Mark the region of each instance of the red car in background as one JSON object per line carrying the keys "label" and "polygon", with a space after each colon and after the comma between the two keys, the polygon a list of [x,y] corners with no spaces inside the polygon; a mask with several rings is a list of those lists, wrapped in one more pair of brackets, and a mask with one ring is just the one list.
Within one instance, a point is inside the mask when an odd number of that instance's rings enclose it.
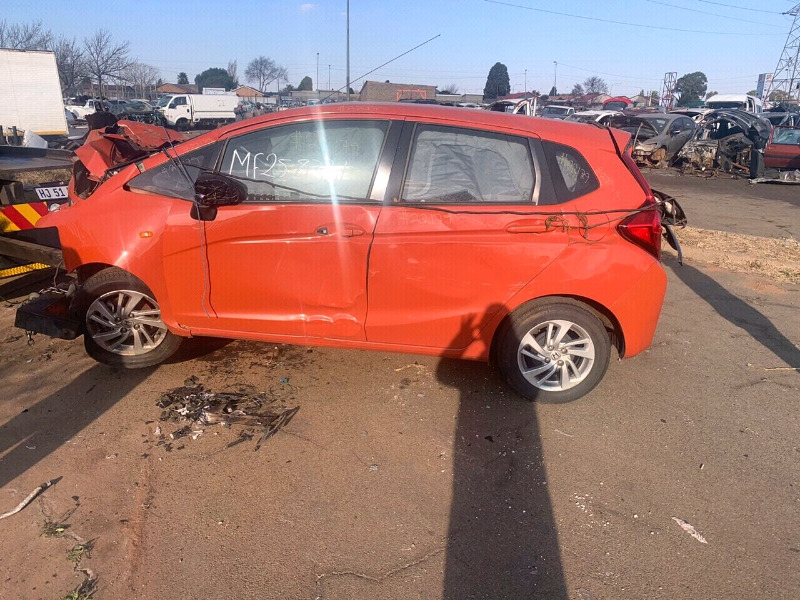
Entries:
{"label": "red car in background", "polygon": [[[67,270],[77,277],[68,293],[20,308],[17,326],[65,338],[83,336],[87,352],[100,362],[131,368],[151,366],[166,360],[188,336],[209,336],[414,353],[496,362],[505,378],[523,397],[557,402],[574,400],[594,388],[606,372],[613,345],[620,356],[634,356],[651,344],[665,294],[666,277],[660,263],[662,225],[658,202],[625,148],[629,136],[622,132],[581,124],[430,105],[345,103],[283,111],[239,122],[188,140],[158,127],[127,122],[96,132],[78,152],[68,205],[40,219],[39,226],[57,228]],[[44,326],[42,316],[58,302],[68,316]]]}
{"label": "red car in background", "polygon": [[800,168],[800,127],[796,127],[785,125],[778,125],[773,128],[769,140],[766,145],[764,151],[764,166],[769,168],[782,169],[795,169]]}

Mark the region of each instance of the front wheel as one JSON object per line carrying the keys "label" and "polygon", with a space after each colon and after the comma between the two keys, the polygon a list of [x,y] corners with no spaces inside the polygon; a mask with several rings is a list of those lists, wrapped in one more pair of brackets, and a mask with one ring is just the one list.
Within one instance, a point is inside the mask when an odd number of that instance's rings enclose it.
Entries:
{"label": "front wheel", "polygon": [[84,343],[87,353],[98,362],[126,368],[143,368],[161,363],[174,353],[182,343],[182,338],[171,333],[162,321],[159,306],[152,293],[141,280],[118,268],[111,268],[100,272],[88,279],[82,287],[80,305],[84,326]]}
{"label": "front wheel", "polygon": [[544,402],[560,403],[576,400],[591,391],[600,381],[606,372],[610,358],[610,338],[602,322],[589,310],[580,304],[567,301],[554,301],[530,305],[511,315],[500,334],[497,359],[500,370],[512,387],[525,398]]}

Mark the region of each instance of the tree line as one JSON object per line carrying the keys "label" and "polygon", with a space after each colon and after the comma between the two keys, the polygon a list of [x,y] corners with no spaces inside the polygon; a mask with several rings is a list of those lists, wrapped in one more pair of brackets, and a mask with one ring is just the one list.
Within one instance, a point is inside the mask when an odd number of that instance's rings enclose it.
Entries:
{"label": "tree line", "polygon": [[[77,90],[96,86],[96,94],[100,96],[105,85],[112,83],[132,86],[140,95],[145,96],[147,91],[163,83],[159,69],[130,57],[130,42],[116,42],[109,32],[102,29],[80,41],[73,37],[56,36],[39,21],[23,24],[12,24],[3,19],[0,23],[0,48],[20,50],[44,50],[54,52],[63,95],[75,94]],[[247,81],[252,82],[262,91],[273,82],[286,81],[286,91],[296,89],[288,83],[288,71],[266,56],[259,56],[248,64],[244,74]],[[204,87],[222,87],[229,91],[239,85],[237,60],[228,61],[227,69],[215,67],[207,69],[195,77],[195,83],[200,93]],[[311,77],[305,77],[296,90],[312,89]],[[178,75],[178,84],[189,84],[189,79],[184,71]]]}

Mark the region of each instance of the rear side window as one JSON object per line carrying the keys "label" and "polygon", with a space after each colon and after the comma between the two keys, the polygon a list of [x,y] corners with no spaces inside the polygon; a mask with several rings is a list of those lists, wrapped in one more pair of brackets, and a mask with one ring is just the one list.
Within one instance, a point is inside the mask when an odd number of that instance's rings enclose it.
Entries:
{"label": "rear side window", "polygon": [[559,203],[566,202],[587,194],[599,188],[599,182],[585,158],[574,148],[553,142],[543,141],[542,144],[547,162],[553,185]]}
{"label": "rear side window", "polygon": [[535,180],[528,142],[524,138],[460,128],[422,125],[416,128],[401,200],[410,203],[504,203],[508,204],[531,203]]}

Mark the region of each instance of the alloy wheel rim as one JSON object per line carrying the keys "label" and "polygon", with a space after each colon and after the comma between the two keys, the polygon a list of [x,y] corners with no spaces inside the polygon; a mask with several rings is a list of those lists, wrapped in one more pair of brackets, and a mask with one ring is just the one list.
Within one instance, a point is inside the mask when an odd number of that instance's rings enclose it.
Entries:
{"label": "alloy wheel rim", "polygon": [[102,349],[111,353],[123,356],[136,356],[145,354],[154,350],[164,341],[168,330],[161,319],[160,308],[154,299],[144,293],[130,290],[120,290],[104,294],[93,301],[87,309],[86,318],[87,335]]}
{"label": "alloy wheel rim", "polygon": [[585,380],[591,371],[595,360],[595,346],[587,331],[575,323],[567,320],[548,320],[533,327],[521,338],[517,354],[520,373],[533,386],[544,391],[564,391],[576,386]]}

